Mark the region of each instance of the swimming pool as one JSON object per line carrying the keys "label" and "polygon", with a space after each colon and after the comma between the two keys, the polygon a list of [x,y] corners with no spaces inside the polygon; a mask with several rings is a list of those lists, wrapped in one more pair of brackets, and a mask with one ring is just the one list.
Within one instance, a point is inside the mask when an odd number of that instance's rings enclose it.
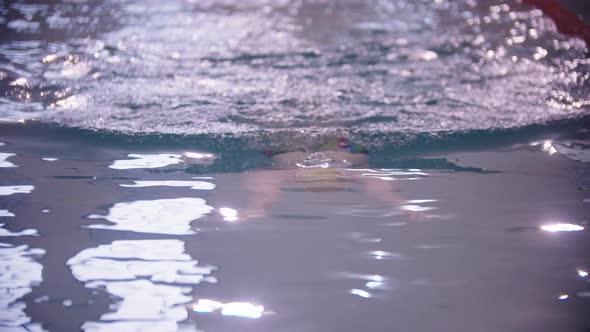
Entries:
{"label": "swimming pool", "polygon": [[590,199],[587,47],[582,36],[560,33],[552,15],[530,5],[489,1],[193,1],[3,2],[0,14],[0,225],[1,330],[13,331],[435,331],[580,331],[590,328],[586,311],[590,300],[588,222]]}

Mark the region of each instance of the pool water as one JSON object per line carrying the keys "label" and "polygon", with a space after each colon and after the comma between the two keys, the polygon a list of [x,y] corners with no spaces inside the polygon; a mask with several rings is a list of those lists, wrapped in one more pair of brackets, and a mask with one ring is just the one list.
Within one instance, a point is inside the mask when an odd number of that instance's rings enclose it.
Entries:
{"label": "pool water", "polygon": [[271,167],[221,172],[209,171],[222,155],[200,150],[166,150],[154,147],[131,150],[126,147],[66,140],[57,133],[51,141],[34,137],[0,136],[2,153],[17,153],[6,158],[2,170],[2,246],[3,328],[18,330],[84,331],[324,331],[328,330],[489,331],[581,331],[590,326],[586,313],[590,294],[587,230],[589,213],[588,176],[587,152],[570,141],[542,141],[475,151],[466,150],[391,159],[392,168],[366,167],[347,169],[276,169]]}
{"label": "pool water", "polygon": [[578,17],[584,6],[570,1],[422,0],[328,1],[187,1],[17,1],[0,3],[0,331],[519,331],[590,331],[590,264],[588,235],[590,204],[589,76],[587,15]]}

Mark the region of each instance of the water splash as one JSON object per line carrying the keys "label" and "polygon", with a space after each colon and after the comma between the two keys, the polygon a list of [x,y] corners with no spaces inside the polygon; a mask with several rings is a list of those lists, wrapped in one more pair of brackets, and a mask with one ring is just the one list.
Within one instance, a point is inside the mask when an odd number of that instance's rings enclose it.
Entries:
{"label": "water splash", "polygon": [[506,4],[500,1],[414,1],[391,0],[366,2],[346,1],[271,3],[260,1],[187,2],[169,1],[165,3],[132,1],[80,4],[67,2],[54,6],[18,2],[6,9],[13,15],[0,24],[8,39],[0,48],[4,60],[0,67],[1,117],[14,120],[36,118],[70,126],[133,133],[162,133],[250,137],[257,142],[289,136],[288,142],[300,136],[388,133],[432,133],[513,128],[560,119],[574,119],[587,113],[589,105],[587,46],[580,38],[560,34],[552,21],[539,10],[523,4]]}

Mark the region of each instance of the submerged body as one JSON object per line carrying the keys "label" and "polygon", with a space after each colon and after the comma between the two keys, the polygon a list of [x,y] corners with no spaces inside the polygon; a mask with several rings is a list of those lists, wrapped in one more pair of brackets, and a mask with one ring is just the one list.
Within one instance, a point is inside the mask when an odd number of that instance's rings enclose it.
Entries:
{"label": "submerged body", "polygon": [[[271,206],[279,201],[284,191],[295,191],[324,193],[354,191],[362,191],[370,197],[395,208],[403,199],[395,187],[392,181],[384,181],[370,173],[368,167],[368,151],[360,145],[350,145],[346,139],[332,138],[314,151],[296,151],[280,153],[269,156],[272,160],[273,166],[271,170],[257,170],[248,172],[243,186],[249,193],[247,207],[244,214],[247,218],[259,218],[266,215]],[[416,213],[405,211],[403,213],[409,213],[414,220],[419,217]]]}

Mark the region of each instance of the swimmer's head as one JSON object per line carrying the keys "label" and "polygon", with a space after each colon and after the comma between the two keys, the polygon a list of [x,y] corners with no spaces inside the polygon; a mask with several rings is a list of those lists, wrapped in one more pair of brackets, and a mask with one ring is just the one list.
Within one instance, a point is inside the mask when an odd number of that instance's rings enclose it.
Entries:
{"label": "swimmer's head", "polygon": [[327,138],[324,143],[315,148],[318,151],[339,151],[346,150],[351,153],[357,153],[368,154],[368,150],[363,145],[351,143],[349,139],[345,137],[339,137],[333,136]]}
{"label": "swimmer's head", "polygon": [[[312,151],[320,152],[321,151],[343,151],[348,152],[354,154],[368,154],[368,149],[362,145],[353,143],[346,137],[331,136],[324,139],[323,143],[317,145],[313,147]],[[299,151],[303,152],[303,149],[294,149],[285,148],[277,150],[266,150],[262,153],[267,157],[271,158],[277,155],[285,154],[291,152]]]}

